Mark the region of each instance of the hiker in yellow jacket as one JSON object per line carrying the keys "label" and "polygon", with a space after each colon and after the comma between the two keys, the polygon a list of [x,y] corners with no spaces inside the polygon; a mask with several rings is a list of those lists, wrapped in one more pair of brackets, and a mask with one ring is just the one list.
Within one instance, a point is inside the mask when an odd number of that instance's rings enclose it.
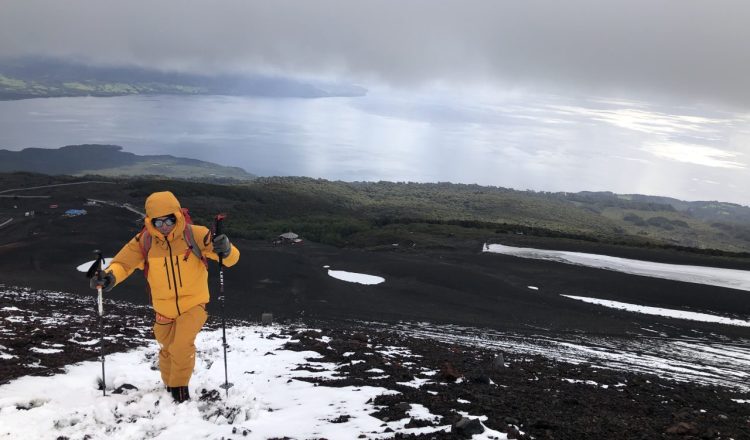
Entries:
{"label": "hiker in yellow jacket", "polygon": [[209,301],[207,258],[218,260],[221,254],[224,266],[229,267],[237,263],[240,254],[224,234],[213,237],[210,230],[203,226],[189,224],[177,199],[172,192],[155,192],[147,198],[145,204],[146,216],[144,229],[126,244],[112,260],[101,281],[92,277],[91,287],[95,288],[100,284],[106,293],[130,276],[136,268],[143,270],[146,276],[155,313],[154,334],[160,346],[159,363],[162,379],[176,402],[182,402],[189,399],[188,385],[195,363],[195,337],[207,320],[206,305]]}

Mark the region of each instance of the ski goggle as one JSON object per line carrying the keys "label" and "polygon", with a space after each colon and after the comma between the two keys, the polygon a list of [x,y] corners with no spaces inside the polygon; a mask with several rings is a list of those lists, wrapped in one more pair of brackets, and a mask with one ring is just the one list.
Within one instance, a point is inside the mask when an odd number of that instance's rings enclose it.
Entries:
{"label": "ski goggle", "polygon": [[173,215],[168,215],[170,216],[159,218],[154,219],[153,218],[152,223],[156,228],[160,228],[165,225],[167,226],[171,226],[175,224],[176,222],[176,217]]}

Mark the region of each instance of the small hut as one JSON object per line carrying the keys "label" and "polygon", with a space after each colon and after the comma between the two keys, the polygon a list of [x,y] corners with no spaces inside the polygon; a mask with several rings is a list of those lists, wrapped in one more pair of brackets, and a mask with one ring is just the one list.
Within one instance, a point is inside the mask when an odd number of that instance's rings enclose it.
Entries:
{"label": "small hut", "polygon": [[300,244],[304,241],[299,237],[299,235],[290,231],[286,233],[280,235],[275,239],[273,243],[275,245],[296,244]]}

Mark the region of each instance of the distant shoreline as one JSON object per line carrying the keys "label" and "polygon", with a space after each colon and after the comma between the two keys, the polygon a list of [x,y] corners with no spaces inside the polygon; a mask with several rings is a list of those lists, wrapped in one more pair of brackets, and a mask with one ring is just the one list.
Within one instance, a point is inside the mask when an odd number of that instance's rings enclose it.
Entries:
{"label": "distant shoreline", "polygon": [[112,98],[138,96],[155,98],[160,97],[224,97],[247,98],[272,99],[284,100],[289,99],[304,99],[353,98],[366,96],[366,93],[359,95],[343,95],[321,96],[283,96],[261,95],[237,94],[206,93],[124,93],[122,94],[88,94],[84,95],[70,94],[66,94],[42,96],[31,96],[9,97],[0,95],[0,102],[19,101],[37,99],[77,98]]}

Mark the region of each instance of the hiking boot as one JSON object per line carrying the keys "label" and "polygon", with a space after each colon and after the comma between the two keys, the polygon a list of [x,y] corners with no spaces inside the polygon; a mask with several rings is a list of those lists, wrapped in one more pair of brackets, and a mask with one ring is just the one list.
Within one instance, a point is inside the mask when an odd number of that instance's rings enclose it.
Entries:
{"label": "hiking boot", "polygon": [[189,390],[187,386],[181,387],[170,387],[171,394],[175,402],[180,403],[184,402],[190,399]]}

